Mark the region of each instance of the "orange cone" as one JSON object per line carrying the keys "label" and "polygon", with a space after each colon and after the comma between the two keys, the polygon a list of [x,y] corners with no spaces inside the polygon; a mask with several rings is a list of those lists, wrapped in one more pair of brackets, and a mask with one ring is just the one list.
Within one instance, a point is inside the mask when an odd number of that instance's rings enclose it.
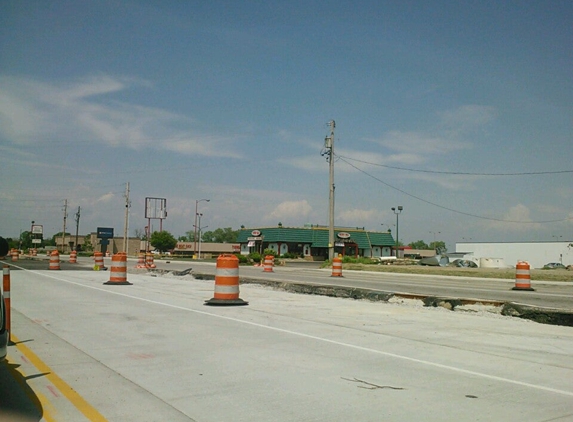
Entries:
{"label": "orange cone", "polygon": [[519,261],[516,266],[516,270],[515,285],[511,290],[516,290],[535,291],[531,288],[530,279],[530,266],[528,262],[523,261]]}
{"label": "orange cone", "polygon": [[156,266],[154,263],[154,261],[153,254],[149,253],[146,253],[146,264],[145,264],[147,268],[156,268]]}
{"label": "orange cone", "polygon": [[342,277],[342,261],[339,257],[335,257],[334,259],[333,257],[332,268],[332,272],[331,276],[334,277]]}
{"label": "orange cone", "polygon": [[264,267],[263,272],[273,272],[274,256],[270,255],[266,255],[264,261]]}
{"label": "orange cone", "polygon": [[60,259],[59,252],[56,250],[50,254],[49,265],[49,270],[60,270]]}
{"label": "orange cone", "polygon": [[212,299],[205,301],[205,305],[224,306],[235,305],[233,306],[244,305],[248,305],[248,303],[239,298],[239,260],[235,255],[229,254],[223,254],[218,257],[216,267],[214,296]]}
{"label": "orange cone", "polygon": [[139,253],[138,257],[138,261],[135,267],[136,268],[146,268],[145,255],[146,254],[140,253]]}
{"label": "orange cone", "polygon": [[94,254],[94,258],[95,264],[93,269],[96,271],[103,270],[107,270],[107,269],[104,265],[104,260],[103,253],[101,252],[95,252]]}
{"label": "orange cone", "polygon": [[123,252],[112,255],[112,261],[110,273],[110,280],[102,284],[111,285],[133,285],[127,281],[127,254]]}

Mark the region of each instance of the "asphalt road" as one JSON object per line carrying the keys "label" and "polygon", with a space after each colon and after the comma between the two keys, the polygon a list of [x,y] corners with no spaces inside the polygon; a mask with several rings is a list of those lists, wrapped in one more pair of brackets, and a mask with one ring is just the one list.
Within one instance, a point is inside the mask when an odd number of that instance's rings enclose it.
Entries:
{"label": "asphalt road", "polygon": [[[288,293],[256,285],[241,285],[241,297],[250,303],[244,307],[208,307],[203,302],[213,296],[213,281],[135,271],[129,261],[128,286],[106,285],[110,271],[92,271],[89,259],[76,265],[63,263],[60,272],[47,270],[47,262],[20,260],[11,271],[12,328],[13,344],[9,346],[7,362],[0,365],[0,421],[9,412],[34,421],[238,421],[392,421],[497,420],[526,422],[561,421],[573,419],[573,328],[547,325],[499,315],[492,307],[462,307],[454,312],[439,308],[425,308],[416,301],[382,303]],[[265,276],[332,281],[326,271],[278,268]],[[244,276],[260,276],[262,268],[240,269]],[[194,263],[194,267],[206,273],[215,269],[214,264]],[[156,266],[183,269],[190,265],[158,262]]]}
{"label": "asphalt road", "polygon": [[[531,282],[535,291],[516,291],[511,289],[515,286],[514,280],[438,276],[359,271],[343,271],[343,277],[331,277],[331,269],[324,269],[286,266],[282,267],[276,266],[272,273],[264,273],[261,267],[240,266],[240,273],[241,277],[252,279],[273,280],[284,282],[304,283],[318,285],[329,285],[355,287],[398,293],[468,299],[478,299],[486,301],[513,302],[523,303],[543,307],[573,310],[573,283],[565,282]],[[191,267],[195,273],[202,273],[214,275],[216,267],[214,263],[192,262],[183,262],[159,260],[156,264],[158,268],[166,270],[174,269],[179,270]]]}
{"label": "asphalt road", "polygon": [[[343,277],[331,277],[331,269],[319,269],[316,263],[300,265],[275,266],[272,273],[263,272],[262,267],[240,266],[240,277],[255,280],[268,280],[281,282],[304,283],[314,285],[328,285],[346,287],[354,287],[396,293],[426,296],[433,296],[501,302],[516,302],[535,306],[573,311],[573,283],[565,282],[535,281],[531,283],[535,291],[513,290],[514,280],[482,278],[441,276],[360,271],[343,271]],[[192,268],[194,273],[215,275],[216,266],[215,262],[164,260],[154,260],[158,269],[168,271]],[[82,257],[78,258],[78,264],[69,264],[65,255],[60,263],[62,270],[84,270],[93,267],[93,258]],[[28,269],[46,269],[48,265],[47,257],[40,257],[35,260],[25,259],[19,261],[19,265]],[[104,262],[109,266],[112,261],[107,257]],[[132,267],[136,260],[129,259]]]}

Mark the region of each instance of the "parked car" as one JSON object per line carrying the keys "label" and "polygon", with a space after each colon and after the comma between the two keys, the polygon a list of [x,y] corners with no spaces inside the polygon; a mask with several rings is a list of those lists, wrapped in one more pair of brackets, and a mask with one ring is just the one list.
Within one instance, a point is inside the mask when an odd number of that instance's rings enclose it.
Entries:
{"label": "parked car", "polygon": [[544,265],[543,269],[565,269],[566,267],[566,266],[560,263],[548,263]]}

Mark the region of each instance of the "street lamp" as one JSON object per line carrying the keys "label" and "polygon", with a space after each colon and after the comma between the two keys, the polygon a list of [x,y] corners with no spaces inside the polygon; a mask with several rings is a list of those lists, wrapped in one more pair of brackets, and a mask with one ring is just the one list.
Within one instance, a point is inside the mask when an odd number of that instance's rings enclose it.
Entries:
{"label": "street lamp", "polygon": [[198,245],[198,259],[200,259],[201,251],[201,234],[203,229],[209,227],[207,226],[202,227],[201,224],[201,218],[203,215],[202,213],[198,213],[197,218],[198,216],[198,238],[199,236]]}
{"label": "street lamp", "polygon": [[395,243],[396,251],[396,258],[400,257],[399,256],[398,252],[399,244],[399,215],[402,211],[403,210],[403,206],[398,206],[397,208],[392,206],[391,210],[396,214],[396,239]]}
{"label": "street lamp", "polygon": [[196,200],[195,215],[194,234],[194,244],[193,253],[197,253],[197,234],[198,228],[197,224],[198,208],[198,203],[203,201],[208,202],[210,202],[210,199],[199,199],[201,200]]}

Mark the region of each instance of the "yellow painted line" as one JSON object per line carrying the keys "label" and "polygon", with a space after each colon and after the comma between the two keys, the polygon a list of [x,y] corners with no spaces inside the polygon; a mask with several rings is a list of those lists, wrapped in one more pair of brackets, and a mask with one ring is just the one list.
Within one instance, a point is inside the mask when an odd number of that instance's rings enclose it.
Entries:
{"label": "yellow painted line", "polygon": [[47,374],[46,377],[88,420],[96,422],[105,422],[108,420],[102,415],[63,380],[33,352],[25,345],[18,340],[17,337],[12,334],[12,340],[16,345],[17,349],[42,373]]}
{"label": "yellow painted line", "polygon": [[[49,401],[41,394],[36,392],[31,394],[30,390],[23,379],[25,379],[27,375],[22,369],[16,369],[9,366],[8,369],[11,374],[16,381],[22,388],[25,393],[38,410],[38,412],[42,415],[42,419],[48,422],[55,422],[56,420],[48,409],[53,407]],[[41,405],[38,409],[35,398],[37,398]],[[17,365],[15,361],[13,362],[7,357],[7,362]],[[17,372],[20,376],[16,375]]]}

